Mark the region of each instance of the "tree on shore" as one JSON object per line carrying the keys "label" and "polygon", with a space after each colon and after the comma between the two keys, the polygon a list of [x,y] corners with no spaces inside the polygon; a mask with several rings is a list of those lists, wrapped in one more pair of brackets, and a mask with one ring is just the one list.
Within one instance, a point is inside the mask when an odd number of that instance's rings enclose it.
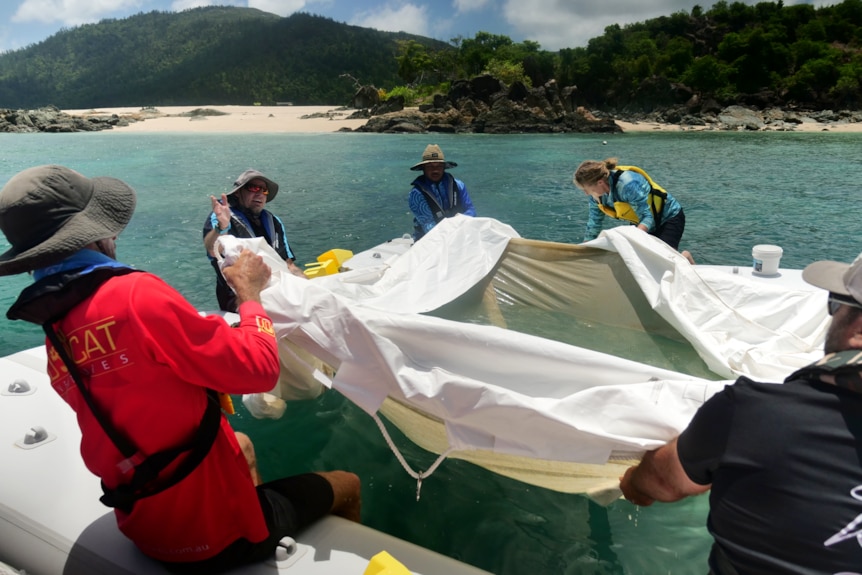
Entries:
{"label": "tree on shore", "polygon": [[[690,10],[624,26],[612,24],[584,47],[563,49],[556,52],[543,51],[536,42],[516,43],[505,36],[480,31],[474,38],[461,39],[458,45],[432,53],[420,45],[399,46],[399,76],[410,83],[415,91],[428,93],[441,79],[435,64],[444,53],[455,62],[446,69],[456,71],[462,79],[488,72],[508,84],[518,81],[538,87],[553,79],[561,86],[576,86],[580,104],[599,109],[649,109],[679,102],[694,95],[722,103],[743,102],[764,105],[797,106],[805,108],[862,107],[862,0],[845,0],[840,4],[817,9],[807,4],[785,6],[783,2],[762,2],[752,5],[721,0],[705,11],[699,4]],[[448,75],[445,82],[458,79]]]}

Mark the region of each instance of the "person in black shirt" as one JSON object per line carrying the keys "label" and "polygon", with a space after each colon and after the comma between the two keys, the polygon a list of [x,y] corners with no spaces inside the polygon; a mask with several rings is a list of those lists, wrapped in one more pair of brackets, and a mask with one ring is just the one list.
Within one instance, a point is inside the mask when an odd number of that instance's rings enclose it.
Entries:
{"label": "person in black shirt", "polygon": [[832,318],[824,343],[825,358],[790,375],[783,384],[761,383],[742,377],[705,402],[682,433],[668,444],[645,454],[639,465],[627,469],[619,484],[626,499],[637,505],[650,506],[654,501],[671,502],[712,489],[707,526],[715,541],[708,562],[713,575],[741,573],[859,573],[862,569],[862,254],[851,264],[826,261],[813,262],[802,272],[806,282],[829,291],[828,311]]}

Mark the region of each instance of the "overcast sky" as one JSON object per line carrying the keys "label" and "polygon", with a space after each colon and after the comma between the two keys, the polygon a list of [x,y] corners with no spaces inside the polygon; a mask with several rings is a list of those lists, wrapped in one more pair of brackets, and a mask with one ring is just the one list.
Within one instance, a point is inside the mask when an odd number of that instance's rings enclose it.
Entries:
{"label": "overcast sky", "polygon": [[[329,17],[340,22],[387,31],[402,31],[447,41],[458,36],[470,38],[480,31],[506,35],[516,42],[530,40],[538,42],[543,49],[556,51],[561,48],[585,46],[589,39],[601,35],[605,27],[616,22],[622,25],[680,11],[689,12],[696,4],[707,10],[714,3],[689,0],[213,0],[0,0],[0,51],[22,48],[42,41],[61,29],[98,21],[105,18],[122,18],[142,12],[159,11],[177,11],[207,5],[231,5],[251,7],[283,16],[299,11]],[[786,0],[785,4],[812,4],[816,7],[841,3],[833,0]],[[758,0],[744,0],[746,4],[755,4]]]}

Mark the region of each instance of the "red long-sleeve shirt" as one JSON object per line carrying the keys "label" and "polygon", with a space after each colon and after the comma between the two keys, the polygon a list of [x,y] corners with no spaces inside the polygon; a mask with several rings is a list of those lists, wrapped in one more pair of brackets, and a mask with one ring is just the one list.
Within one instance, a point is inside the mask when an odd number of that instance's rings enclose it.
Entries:
{"label": "red long-sleeve shirt", "polygon": [[[221,317],[203,317],[181,295],[157,277],[146,273],[134,273],[112,278],[73,310],[55,327],[68,342],[72,358],[79,367],[97,405],[119,432],[146,455],[185,443],[194,435],[206,407],[206,388],[237,394],[269,391],[275,385],[279,370],[277,344],[271,321],[258,303],[246,302],[240,308],[240,328],[231,328]],[[119,529],[147,555],[167,561],[194,561],[210,558],[240,536],[257,543],[268,534],[248,466],[227,420],[222,416],[220,433],[205,460],[180,483],[158,494],[138,501],[129,515],[116,510]],[[116,465],[124,458],[103,431],[49,341],[48,369],[53,387],[75,411],[82,432],[81,453],[86,466],[110,488],[130,481],[130,474],[123,474]],[[167,477],[176,463],[162,473]]]}

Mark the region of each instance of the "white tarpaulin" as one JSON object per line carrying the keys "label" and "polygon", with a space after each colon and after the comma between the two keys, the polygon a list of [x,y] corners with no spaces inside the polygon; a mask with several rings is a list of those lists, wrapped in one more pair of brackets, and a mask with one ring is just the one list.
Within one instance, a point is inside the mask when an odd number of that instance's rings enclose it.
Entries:
{"label": "white tarpaulin", "polygon": [[366,307],[399,313],[421,313],[436,309],[458,297],[483,279],[494,267],[502,256],[510,238],[519,236],[510,226],[489,218],[470,218],[462,216],[448,219],[445,233],[430,234],[392,262],[383,262],[379,265],[333,275],[319,277],[314,280],[316,284]]}
{"label": "white tarpaulin", "polygon": [[827,292],[801,282],[798,270],[785,270],[786,278],[754,278],[707,266],[691,266],[674,250],[662,242],[632,227],[626,226],[607,231],[588,245],[605,248],[619,253],[652,307],[690,342],[714,372],[725,377],[744,375],[763,380],[781,381],[792,372],[820,358],[829,318],[826,312]]}
{"label": "white tarpaulin", "polygon": [[[518,267],[530,270],[528,279],[514,277],[501,260],[524,261],[529,258],[506,245],[520,241],[514,231],[494,220],[459,216],[445,220],[393,264],[309,280],[290,275],[272,250],[260,240],[223,240],[228,262],[242,246],[262,254],[274,269],[273,281],[261,296],[278,335],[336,369],[331,385],[372,415],[389,399],[444,427],[446,440],[429,449],[458,451],[461,458],[472,452],[518,458],[517,466],[558,462],[601,466],[615,457],[632,457],[662,444],[680,432],[703,401],[728,382],[703,379],[499,327],[451,321],[419,314],[454,300],[496,272],[503,276],[500,289],[515,285],[520,300],[550,290],[559,298],[541,295],[542,305],[565,305],[566,278],[575,285],[591,275],[561,273],[546,261]],[[818,357],[827,320],[824,294],[801,287],[761,283],[726,271],[703,273],[661,242],[633,228],[611,229],[585,247],[552,244],[555,261],[572,260],[587,254],[577,265],[590,265],[597,253],[625,263],[607,267],[614,275],[594,275],[601,284],[577,297],[583,301],[612,294],[609,277],[623,278],[619,268],[626,267],[643,293],[629,299],[647,301],[661,318],[691,342],[713,371],[723,378],[741,372],[763,379],[775,379]],[[600,484],[570,486],[535,481],[560,490],[588,491]],[[613,484],[620,471],[613,468],[602,481]],[[422,445],[422,434],[404,432]],[[568,468],[553,473],[579,473]],[[511,472],[522,479],[531,473]]]}

